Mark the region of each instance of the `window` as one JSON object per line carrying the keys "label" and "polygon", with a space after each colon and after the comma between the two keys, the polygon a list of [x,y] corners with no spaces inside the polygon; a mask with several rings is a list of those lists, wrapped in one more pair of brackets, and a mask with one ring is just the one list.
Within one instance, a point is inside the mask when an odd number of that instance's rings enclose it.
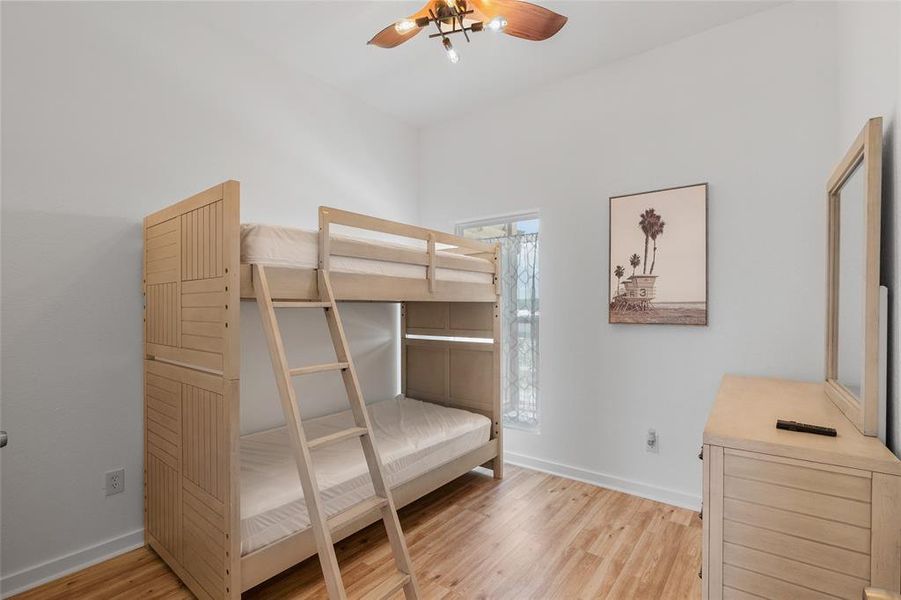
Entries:
{"label": "window", "polygon": [[539,219],[535,213],[461,224],[457,226],[457,235],[501,244],[501,271],[502,293],[501,321],[502,333],[502,394],[504,425],[521,429],[538,430],[539,364]]}

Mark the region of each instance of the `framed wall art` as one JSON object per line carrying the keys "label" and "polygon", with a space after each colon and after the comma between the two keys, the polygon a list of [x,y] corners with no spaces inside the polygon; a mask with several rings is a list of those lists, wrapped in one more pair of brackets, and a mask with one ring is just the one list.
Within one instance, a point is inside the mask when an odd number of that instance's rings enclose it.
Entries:
{"label": "framed wall art", "polygon": [[609,323],[707,325],[707,183],[702,183],[610,198],[609,211]]}

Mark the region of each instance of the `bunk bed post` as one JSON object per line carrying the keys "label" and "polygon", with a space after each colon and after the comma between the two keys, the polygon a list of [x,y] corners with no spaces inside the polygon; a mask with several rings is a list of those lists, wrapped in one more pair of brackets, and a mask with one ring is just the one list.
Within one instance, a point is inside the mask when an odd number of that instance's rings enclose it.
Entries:
{"label": "bunk bed post", "polygon": [[436,277],[436,239],[434,233],[430,232],[428,235],[427,243],[428,263],[427,270],[428,290],[431,294],[435,291]]}
{"label": "bunk bed post", "polygon": [[494,352],[493,361],[493,380],[492,384],[493,398],[493,420],[494,434],[498,442],[497,449],[497,455],[492,461],[492,469],[494,478],[499,480],[503,478],[503,421],[502,406],[503,402],[501,389],[502,385],[501,364],[502,347],[501,338],[501,281],[500,242],[495,244],[493,261],[495,266],[494,279],[497,298],[494,304],[492,326]]}
{"label": "bunk bed post", "polygon": [[401,365],[400,366],[400,378],[401,394],[406,396],[407,392],[406,362],[407,358],[407,350],[405,340],[407,329],[406,315],[407,307],[406,302],[400,302],[400,327],[399,334],[400,356]]}
{"label": "bunk bed post", "polygon": [[239,182],[228,181],[147,216],[144,220],[144,432],[145,540],[197,597],[205,600],[240,599],[240,500],[238,446],[239,428],[240,305]]}
{"label": "bunk bed post", "polygon": [[498,299],[494,301],[494,318],[492,322],[492,328],[494,335],[494,421],[495,435],[497,439],[497,454],[491,466],[495,479],[503,479],[504,475],[504,417],[503,408],[504,400],[501,388],[503,381],[501,374],[501,356],[502,352],[501,337],[501,245],[498,241],[494,246],[494,289]]}
{"label": "bunk bed post", "polygon": [[318,238],[319,244],[319,255],[318,266],[320,270],[328,271],[330,264],[330,256],[331,250],[329,208],[320,206],[318,211],[319,223],[319,234]]}

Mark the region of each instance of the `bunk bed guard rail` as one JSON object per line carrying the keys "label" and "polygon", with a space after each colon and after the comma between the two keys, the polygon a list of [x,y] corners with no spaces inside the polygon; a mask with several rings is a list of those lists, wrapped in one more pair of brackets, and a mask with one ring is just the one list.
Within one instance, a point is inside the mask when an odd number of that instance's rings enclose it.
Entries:
{"label": "bunk bed guard rail", "polygon": [[[336,256],[407,263],[425,267],[429,293],[435,292],[437,285],[437,269],[441,268],[493,274],[496,295],[500,293],[499,287],[498,265],[499,245],[486,243],[425,228],[382,219],[329,207],[323,206],[319,208],[319,267],[327,271],[330,267],[330,256]],[[424,251],[413,248],[402,248],[394,246],[381,246],[343,238],[333,238],[331,225],[337,225],[423,241],[427,244]],[[481,261],[472,261],[472,257],[486,259]]]}

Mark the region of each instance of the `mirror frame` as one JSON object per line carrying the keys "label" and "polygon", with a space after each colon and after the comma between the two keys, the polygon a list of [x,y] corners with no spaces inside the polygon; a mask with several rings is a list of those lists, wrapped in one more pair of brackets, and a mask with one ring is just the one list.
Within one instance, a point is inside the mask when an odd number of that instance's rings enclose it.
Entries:
{"label": "mirror frame", "polygon": [[[878,434],[879,358],[878,346],[879,330],[879,303],[882,161],[882,117],[876,117],[868,121],[829,178],[827,186],[828,217],[827,234],[827,301],[825,391],[828,397],[863,434],[874,437]],[[838,299],[840,275],[839,270],[840,194],[842,188],[858,166],[863,169],[865,210],[865,245],[866,269],[864,283],[864,314],[860,315],[863,326],[864,345],[860,397],[854,394],[838,381]]]}

